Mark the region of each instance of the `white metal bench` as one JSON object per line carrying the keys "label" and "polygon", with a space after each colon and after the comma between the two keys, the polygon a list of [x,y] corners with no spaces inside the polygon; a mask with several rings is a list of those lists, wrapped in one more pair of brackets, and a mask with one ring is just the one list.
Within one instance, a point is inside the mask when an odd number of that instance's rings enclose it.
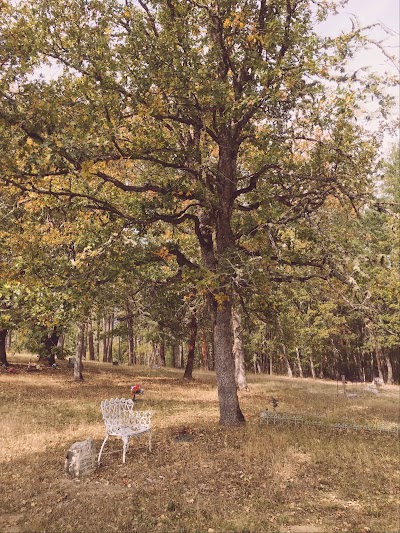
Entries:
{"label": "white metal bench", "polygon": [[126,455],[129,445],[129,439],[134,436],[138,436],[147,432],[149,433],[149,449],[151,452],[151,440],[152,434],[151,417],[152,413],[149,411],[134,411],[134,402],[130,399],[117,398],[101,401],[101,408],[103,419],[107,433],[100,450],[98,458],[98,464],[100,464],[101,454],[109,436],[121,437],[123,444],[123,463],[125,463]]}

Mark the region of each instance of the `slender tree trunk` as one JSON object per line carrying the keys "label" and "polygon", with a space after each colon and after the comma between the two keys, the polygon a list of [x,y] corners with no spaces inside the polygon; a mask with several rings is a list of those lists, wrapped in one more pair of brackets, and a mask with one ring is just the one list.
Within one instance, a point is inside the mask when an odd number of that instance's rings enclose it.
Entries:
{"label": "slender tree trunk", "polygon": [[208,370],[208,345],[207,340],[206,333],[204,329],[202,329],[201,332],[201,346],[202,362],[203,370]]}
{"label": "slender tree trunk", "polygon": [[102,360],[103,362],[107,362],[108,358],[108,346],[109,338],[108,327],[109,323],[107,318],[105,315],[103,318],[103,353]]}
{"label": "slender tree trunk", "polygon": [[58,339],[57,347],[59,350],[61,358],[63,358],[64,354],[65,339],[65,335],[63,332]]}
{"label": "slender tree trunk", "polygon": [[288,359],[287,354],[286,346],[283,342],[282,345],[282,350],[283,359],[285,363],[287,370],[287,376],[291,378],[293,377],[293,372]]}
{"label": "slender tree trunk", "polygon": [[186,366],[184,374],[183,379],[191,381],[193,378],[193,374],[192,376],[193,371],[195,352],[196,339],[197,335],[197,321],[195,313],[192,313],[191,317],[190,326],[189,340],[188,345],[188,353]]}
{"label": "slender tree trunk", "polygon": [[83,380],[82,369],[82,360],[86,323],[82,322],[79,327],[77,339],[76,350],[74,361],[74,378],[77,382]]}
{"label": "slender tree trunk", "polygon": [[100,345],[101,325],[101,320],[98,318],[96,321],[96,333],[95,352],[95,359],[98,361],[100,361]]}
{"label": "slender tree trunk", "polygon": [[313,380],[314,379],[316,379],[316,374],[314,365],[313,360],[311,355],[309,358],[310,364],[310,368]]}
{"label": "slender tree trunk", "polygon": [[161,365],[164,369],[167,365],[167,363],[165,359],[165,339],[162,337],[161,336],[160,345],[158,351],[158,359],[160,362],[160,367]]}
{"label": "slender tree trunk", "polygon": [[267,372],[268,374],[268,355],[266,351],[262,350],[261,355],[261,365],[262,373],[266,374]]}
{"label": "slender tree trunk", "polygon": [[241,316],[235,307],[233,307],[232,315],[233,333],[233,353],[235,364],[235,377],[236,385],[238,390],[247,390],[247,383],[245,365],[245,356],[243,347],[242,328]]}
{"label": "slender tree trunk", "polygon": [[176,368],[177,367],[177,363],[179,350],[179,346],[177,342],[174,342],[172,346],[172,351],[171,364],[172,368]]}
{"label": "slender tree trunk", "polygon": [[113,361],[113,346],[114,336],[113,332],[114,328],[114,310],[109,316],[109,321],[108,332],[109,336],[108,343],[108,347],[107,362],[112,363]]}
{"label": "slender tree trunk", "polygon": [[384,383],[384,377],[382,365],[382,358],[383,360],[382,351],[379,341],[376,338],[375,341],[375,355],[377,366],[379,377],[381,383]]}
{"label": "slender tree trunk", "polygon": [[127,302],[125,307],[127,315],[127,323],[128,345],[128,365],[132,365],[136,364],[135,344],[134,333],[134,322],[129,303]]}
{"label": "slender tree trunk", "polygon": [[8,366],[9,366],[9,364],[7,360],[6,347],[6,343],[7,329],[0,329],[0,361],[1,365]]}
{"label": "slender tree trunk", "polygon": [[297,365],[299,369],[299,374],[302,379],[304,377],[303,372],[301,360],[300,354],[300,350],[297,346],[296,349],[296,355]]}
{"label": "slender tree trunk", "polygon": [[389,355],[386,354],[385,356],[385,360],[387,368],[388,373],[387,378],[387,382],[388,384],[392,384],[394,383],[393,374],[393,369],[391,361]]}
{"label": "slender tree trunk", "polygon": [[87,339],[89,355],[89,360],[94,362],[95,358],[94,337],[92,326],[92,320],[90,319],[88,320],[87,331]]}
{"label": "slender tree trunk", "polygon": [[182,343],[179,346],[179,368],[183,369],[184,367],[184,347]]}
{"label": "slender tree trunk", "polygon": [[150,366],[157,365],[159,366],[159,361],[160,363],[159,356],[159,344],[154,341],[152,341],[151,345],[152,347],[150,360],[149,358],[149,364]]}
{"label": "slender tree trunk", "polygon": [[87,335],[88,331],[88,325],[89,324],[85,323],[84,328],[84,333],[82,351],[82,359],[85,360],[86,360],[87,349],[88,339]]}

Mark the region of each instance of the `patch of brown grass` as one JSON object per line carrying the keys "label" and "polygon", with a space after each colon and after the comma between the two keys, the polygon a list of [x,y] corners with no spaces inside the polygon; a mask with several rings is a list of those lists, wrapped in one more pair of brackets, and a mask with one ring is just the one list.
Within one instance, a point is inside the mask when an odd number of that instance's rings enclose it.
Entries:
{"label": "patch of brown grass", "polygon": [[[250,391],[240,394],[242,407],[247,419],[246,427],[224,428],[218,427],[218,402],[214,373],[196,371],[194,383],[183,382],[181,370],[102,365],[98,363],[86,363],[84,383],[75,383],[65,365],[60,369],[28,374],[22,366],[16,375],[0,374],[0,402],[2,421],[0,452],[2,494],[0,516],[0,533],[153,533],[293,533],[399,533],[400,474],[398,441],[392,436],[337,433],[306,428],[277,428],[258,424],[260,411],[271,408],[271,396],[279,399],[278,412],[321,414],[336,421],[343,419],[354,422],[397,421],[399,412],[399,388],[389,387],[375,397],[359,386],[359,395],[350,401],[334,383],[263,376],[249,376]],[[101,466],[92,476],[78,480],[69,479],[63,472],[65,452],[74,441],[93,437],[98,449],[105,434],[98,404],[103,398],[129,396],[129,385],[141,383],[146,393],[137,398],[136,407],[154,410],[153,453],[147,451],[145,438],[132,442],[125,465],[121,464],[121,443],[115,439],[107,443]],[[175,439],[183,434],[190,436],[188,441]]]}

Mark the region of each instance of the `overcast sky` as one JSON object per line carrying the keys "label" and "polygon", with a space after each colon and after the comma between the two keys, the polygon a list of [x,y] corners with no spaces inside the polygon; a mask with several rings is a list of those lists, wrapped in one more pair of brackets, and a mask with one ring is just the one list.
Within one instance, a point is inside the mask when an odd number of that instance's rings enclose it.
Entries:
{"label": "overcast sky", "polygon": [[[331,17],[318,28],[324,34],[334,36],[352,29],[351,19],[354,14],[361,27],[381,23],[388,31],[386,35],[383,29],[378,27],[370,31],[372,38],[377,41],[381,41],[387,52],[396,58],[392,62],[375,46],[370,46],[354,59],[354,69],[364,66],[369,66],[372,70],[381,74],[388,72],[399,79],[400,41],[400,21],[399,0],[349,0],[348,4],[340,10],[340,14]],[[400,111],[400,85],[389,90],[390,94],[396,98],[396,104],[393,110],[393,116],[399,119]],[[384,151],[388,152],[394,144],[398,144],[400,139],[399,129],[395,135],[385,137]],[[374,127],[373,121],[370,126]],[[379,127],[377,123],[375,127]]]}
{"label": "overcast sky", "polygon": [[[324,33],[337,34],[341,31],[346,31],[351,30],[351,16],[355,15],[361,26],[380,23],[387,27],[391,34],[385,43],[389,50],[399,59],[399,44],[400,21],[399,0],[349,0],[348,4],[342,9],[340,9],[340,15],[332,16],[322,26]],[[377,29],[373,31],[373,36],[378,39],[385,35],[382,30]]]}

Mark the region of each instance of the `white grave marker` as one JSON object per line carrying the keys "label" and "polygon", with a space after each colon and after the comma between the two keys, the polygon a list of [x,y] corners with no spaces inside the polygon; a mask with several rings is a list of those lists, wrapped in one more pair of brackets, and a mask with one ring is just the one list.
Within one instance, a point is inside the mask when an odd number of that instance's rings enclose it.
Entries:
{"label": "white grave marker", "polygon": [[80,477],[92,474],[96,468],[96,452],[93,439],[90,438],[84,441],[74,443],[68,450],[65,462],[65,472],[75,477]]}

